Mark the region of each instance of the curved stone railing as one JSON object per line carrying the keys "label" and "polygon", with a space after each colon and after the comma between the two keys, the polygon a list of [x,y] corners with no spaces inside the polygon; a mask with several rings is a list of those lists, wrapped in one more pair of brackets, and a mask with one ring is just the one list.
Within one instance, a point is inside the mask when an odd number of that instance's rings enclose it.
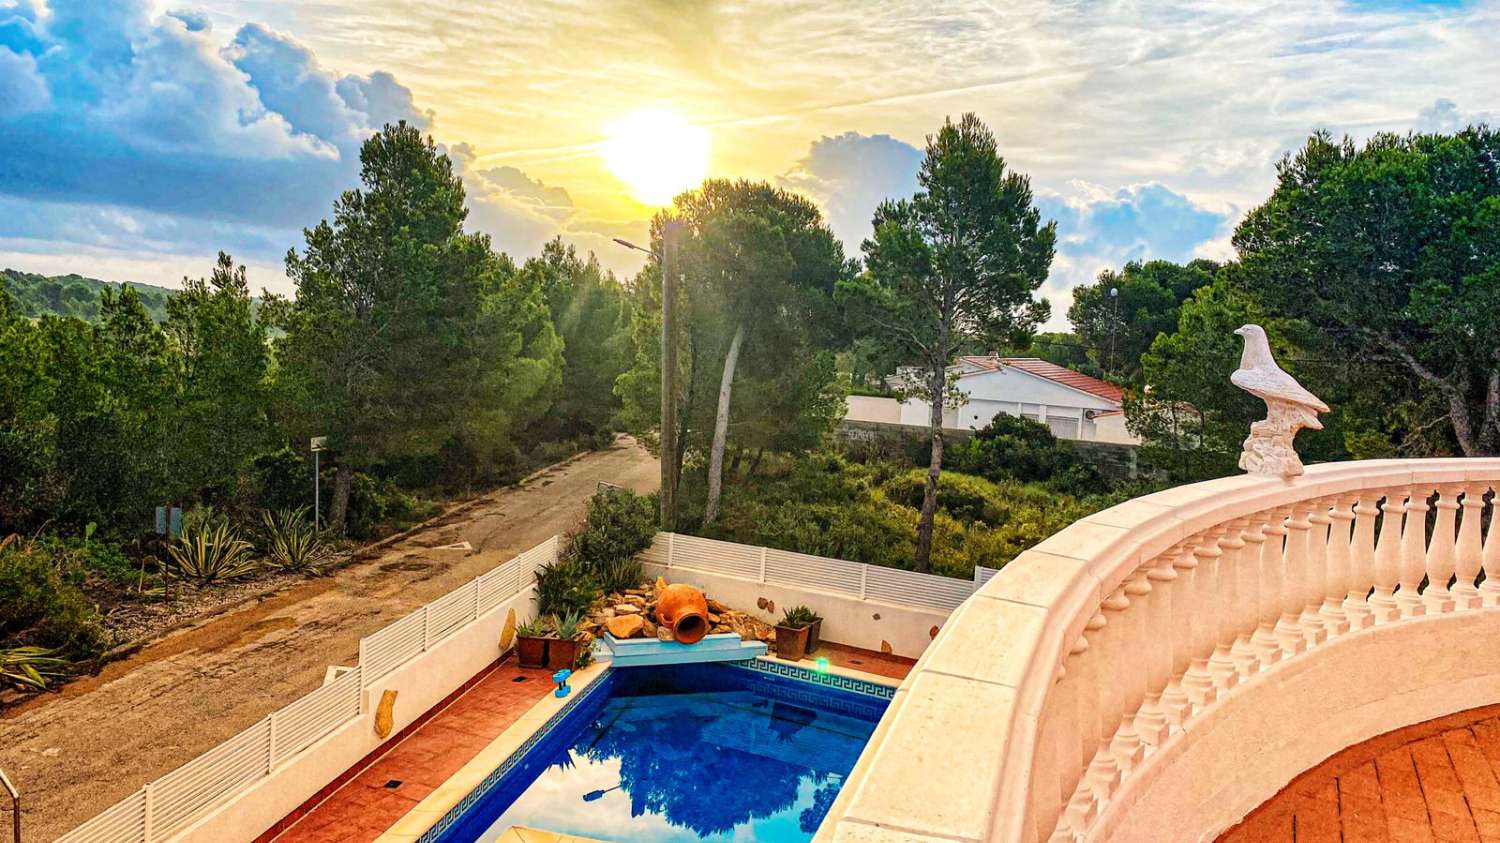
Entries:
{"label": "curved stone railing", "polygon": [[1336,463],[1314,466],[1296,480],[1240,476],[1166,490],[1082,519],[1014,560],[955,612],[903,685],[819,833],[819,841],[973,840],[978,841],[1209,840],[1300,772],[1347,745],[1412,722],[1500,699],[1500,656],[1490,644],[1500,629],[1500,536],[1489,532],[1491,490],[1500,486],[1500,458]]}

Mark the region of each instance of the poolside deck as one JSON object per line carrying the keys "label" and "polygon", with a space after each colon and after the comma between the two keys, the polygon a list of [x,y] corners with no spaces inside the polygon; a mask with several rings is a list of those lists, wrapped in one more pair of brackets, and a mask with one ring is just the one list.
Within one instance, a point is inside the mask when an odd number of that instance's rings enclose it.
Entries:
{"label": "poolside deck", "polygon": [[[426,720],[416,724],[377,757],[367,759],[363,765],[260,838],[256,843],[371,843],[511,726],[552,690],[551,671],[522,669],[507,661],[493,667]],[[826,658],[834,666],[895,679],[905,678],[915,660],[823,641],[815,657]]]}
{"label": "poolside deck", "polygon": [[547,670],[521,669],[509,661],[496,665],[440,710],[401,736],[378,757],[370,760],[314,805],[307,806],[259,840],[288,843],[371,843],[530,709],[554,688]]}

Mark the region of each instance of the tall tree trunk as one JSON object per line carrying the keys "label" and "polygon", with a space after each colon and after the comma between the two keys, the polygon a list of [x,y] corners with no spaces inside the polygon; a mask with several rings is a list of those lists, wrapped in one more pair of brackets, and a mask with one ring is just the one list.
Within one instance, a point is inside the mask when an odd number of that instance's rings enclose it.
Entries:
{"label": "tall tree trunk", "polygon": [[344,535],[348,505],[352,484],[352,469],[346,464],[341,462],[336,469],[334,493],[329,519],[329,529],[335,535]]}
{"label": "tall tree trunk", "polygon": [[745,332],[743,322],[736,329],[724,362],[708,471],[706,504],[703,526],[707,527],[714,521],[718,513],[722,486],[723,460],[727,437],[733,379]]}
{"label": "tall tree trunk", "polygon": [[931,441],[931,452],[927,479],[918,527],[915,561],[915,570],[924,573],[929,571],[937,496],[943,453],[944,442],[942,420],[947,377],[945,364],[937,362],[930,373],[928,389],[930,401],[930,413],[929,422]]}

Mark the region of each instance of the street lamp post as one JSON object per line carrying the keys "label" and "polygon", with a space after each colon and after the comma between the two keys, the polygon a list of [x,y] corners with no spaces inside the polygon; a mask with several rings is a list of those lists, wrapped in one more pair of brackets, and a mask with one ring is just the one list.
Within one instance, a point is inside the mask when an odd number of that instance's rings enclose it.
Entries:
{"label": "street lamp post", "polygon": [[671,267],[678,222],[669,218],[662,228],[662,248],[659,253],[619,238],[613,238],[617,244],[654,256],[660,266],[662,281],[661,390],[660,483],[660,509],[662,530],[671,531],[675,523],[675,509],[677,434],[675,402],[676,347],[672,339],[675,335],[675,279]]}

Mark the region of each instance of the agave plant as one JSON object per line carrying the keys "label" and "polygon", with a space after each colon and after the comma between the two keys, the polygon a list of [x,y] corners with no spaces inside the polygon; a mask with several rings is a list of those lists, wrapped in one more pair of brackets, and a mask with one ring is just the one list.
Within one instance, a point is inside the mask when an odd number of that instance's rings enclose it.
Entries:
{"label": "agave plant", "polygon": [[168,547],[170,562],[164,566],[164,572],[171,576],[204,584],[244,577],[254,572],[259,566],[252,554],[252,545],[242,539],[228,523],[221,522],[217,524],[206,524],[191,531],[185,530],[178,543]]}
{"label": "agave plant", "polygon": [[7,686],[24,691],[36,691],[45,690],[53,679],[65,676],[66,660],[52,656],[53,651],[32,645],[12,648],[0,648],[0,686]]}
{"label": "agave plant", "polygon": [[268,563],[279,570],[295,573],[319,573],[331,554],[331,548],[323,542],[321,535],[314,525],[308,521],[306,506],[295,509],[274,511],[266,510],[263,514],[263,530]]}

